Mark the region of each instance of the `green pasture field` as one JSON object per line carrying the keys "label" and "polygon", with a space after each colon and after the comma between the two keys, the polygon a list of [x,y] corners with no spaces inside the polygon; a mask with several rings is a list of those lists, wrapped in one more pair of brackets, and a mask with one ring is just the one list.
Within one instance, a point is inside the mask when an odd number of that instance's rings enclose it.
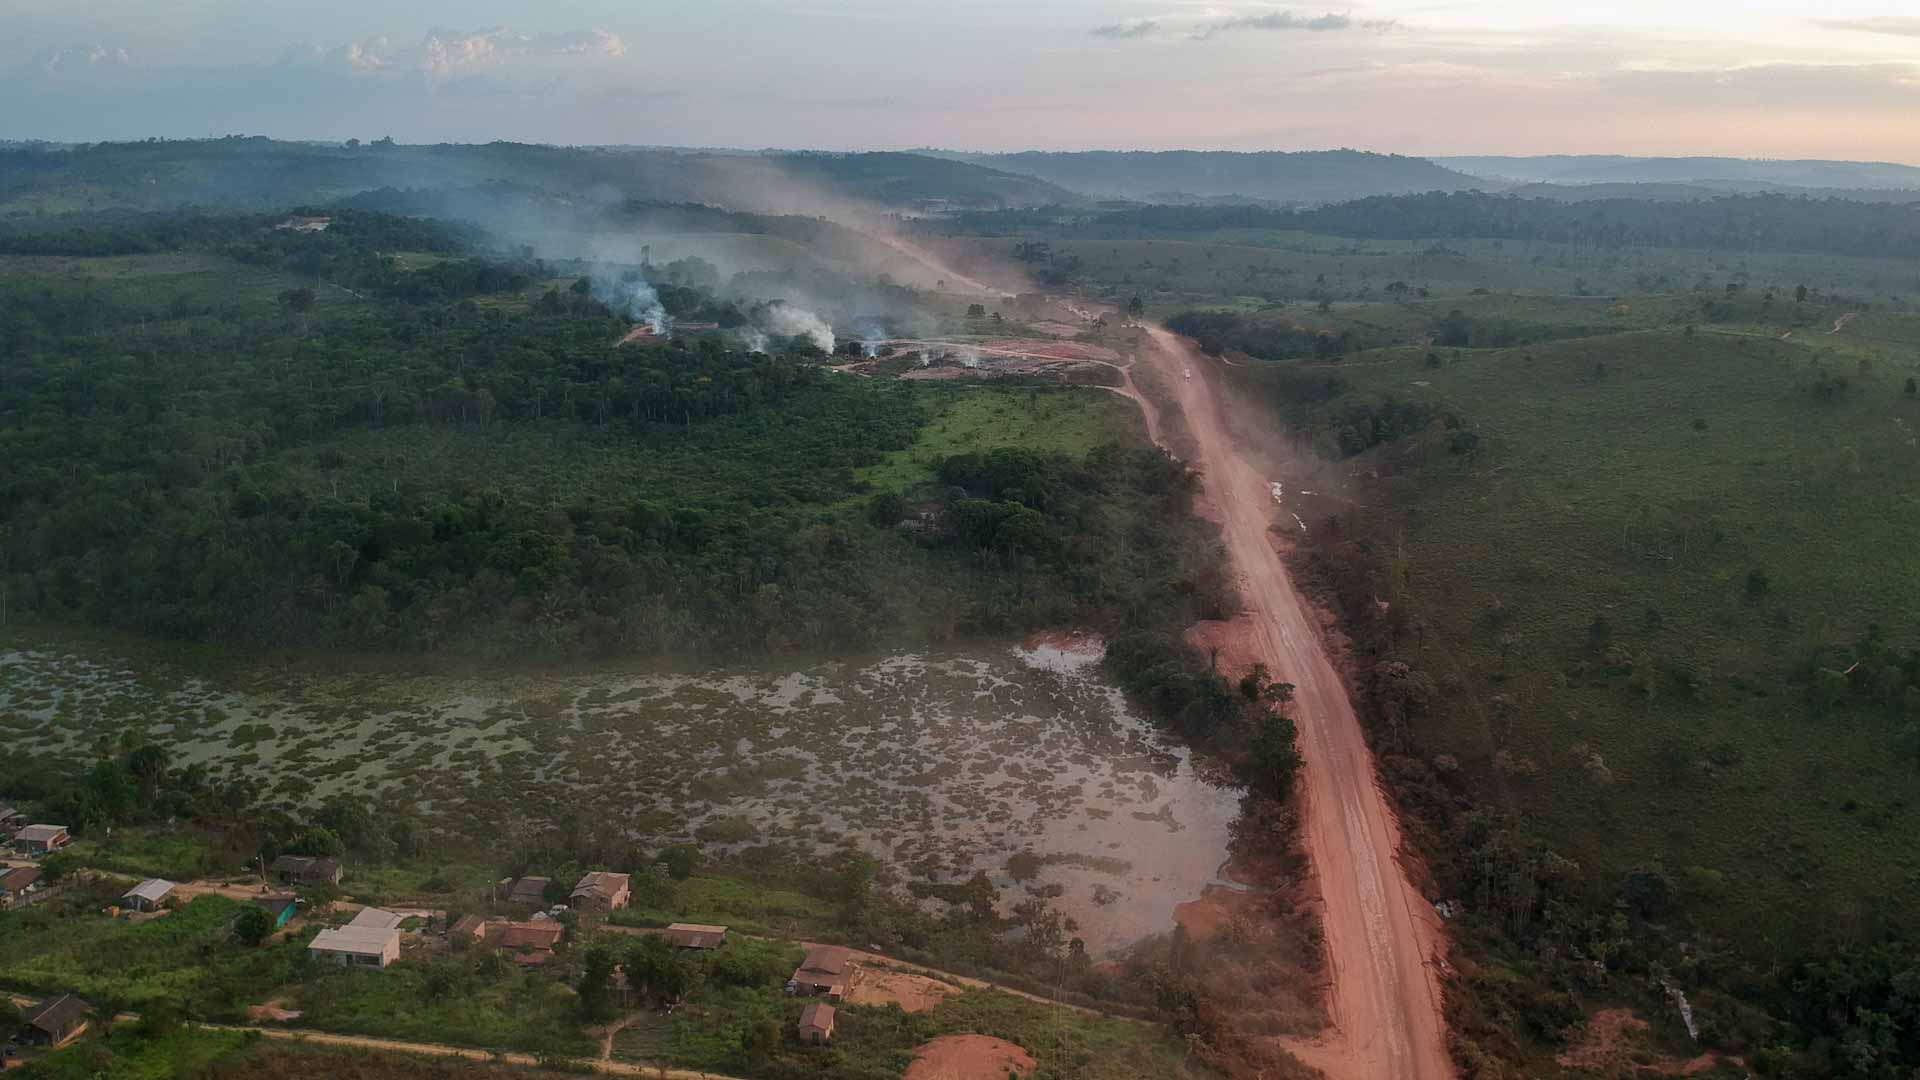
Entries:
{"label": "green pasture field", "polygon": [[[1752,337],[1734,330],[1642,331],[1498,350],[1446,350],[1437,369],[1417,350],[1392,350],[1310,370],[1335,374],[1347,388],[1330,403],[1284,407],[1290,427],[1313,437],[1354,406],[1397,398],[1456,415],[1479,442],[1471,453],[1450,452],[1452,433],[1440,422],[1339,465],[1340,492],[1378,516],[1369,538],[1403,572],[1391,603],[1410,605],[1416,632],[1403,647],[1406,660],[1436,677],[1445,701],[1418,736],[1430,752],[1451,755],[1527,814],[1556,848],[1611,882],[1633,865],[1660,862],[1677,880],[1684,910],[1716,933],[1756,949],[1907,917],[1920,869],[1920,762],[1896,749],[1896,720],[1877,704],[1815,713],[1805,677],[1876,625],[1896,648],[1920,647],[1920,507],[1911,482],[1920,458],[1920,402],[1904,388],[1920,368],[1920,338],[1912,316],[1868,313],[1838,334]],[[1823,399],[1815,380],[1845,376],[1847,387]],[[1249,368],[1234,373],[1256,387],[1277,372]]]}

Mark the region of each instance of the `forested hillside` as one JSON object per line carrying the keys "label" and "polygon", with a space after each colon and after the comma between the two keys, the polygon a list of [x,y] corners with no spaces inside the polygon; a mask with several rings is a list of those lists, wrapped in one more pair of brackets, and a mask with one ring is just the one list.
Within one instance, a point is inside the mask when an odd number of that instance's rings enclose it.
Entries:
{"label": "forested hillside", "polygon": [[1255,207],[1148,207],[1102,215],[1100,222],[1163,230],[1207,231],[1229,229],[1293,230],[1369,239],[1469,238],[1540,241],[1603,247],[1649,246],[1734,251],[1813,252],[1852,255],[1920,255],[1920,204],[1873,204],[1837,199],[1805,199],[1779,195],[1728,196],[1707,201],[1684,202],[1644,199],[1590,200],[1576,203],[1483,194],[1483,192],[1438,193],[1369,198],[1308,210],[1274,210]]}
{"label": "forested hillside", "polygon": [[1409,192],[1450,191],[1480,186],[1476,178],[1417,158],[1352,150],[1248,153],[1183,151],[1149,151],[1028,152],[953,156],[999,171],[1026,175],[1090,195],[1161,201],[1222,198],[1290,203],[1313,203]]}
{"label": "forested hillside", "polygon": [[[1107,448],[1090,460],[1035,451],[999,462],[1016,480],[868,483],[855,473],[906,452],[954,403],[953,393],[830,374],[806,339],[776,340],[770,352],[748,352],[725,334],[616,348],[629,323],[592,298],[593,286],[538,263],[502,264],[465,254],[460,233],[363,211],[342,214],[321,234],[273,229],[268,218],[138,217],[120,227],[9,236],[0,288],[0,458],[0,563],[12,613],[199,639],[293,644],[643,652],[819,647],[1060,623],[1150,623],[1222,601],[1218,586],[1199,586],[1209,547],[1189,534],[1186,474],[1154,451]],[[724,321],[734,307],[697,287],[661,287],[670,313]],[[1038,393],[1027,405],[1066,419],[1100,392],[1065,389]]]}
{"label": "forested hillside", "polygon": [[586,148],[507,143],[410,146],[383,139],[353,146],[235,137],[212,139],[0,148],[0,211],[59,212],[116,208],[170,210],[185,205],[255,209],[328,202],[374,188],[458,188],[493,182],[510,182],[583,201],[631,197],[664,202],[695,201],[747,209],[791,210],[799,199],[839,198],[897,207],[923,201],[969,207],[1023,206],[1073,201],[1073,194],[1040,181],[958,161],[911,154],[727,153],[626,148]]}

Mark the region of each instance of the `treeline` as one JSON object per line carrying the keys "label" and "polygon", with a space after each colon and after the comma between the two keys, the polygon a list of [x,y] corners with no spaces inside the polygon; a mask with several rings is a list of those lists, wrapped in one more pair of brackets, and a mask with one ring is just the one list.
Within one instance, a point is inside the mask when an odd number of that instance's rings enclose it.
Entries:
{"label": "treeline", "polygon": [[[1462,978],[1462,993],[1450,1000],[1454,1056],[1464,1077],[1484,1080],[1532,1075],[1515,1066],[1533,1045],[1558,1043],[1586,1014],[1582,1003],[1638,994],[1664,1008],[1676,988],[1691,997],[1702,1045],[1739,1056],[1757,1075],[1805,1080],[1840,1076],[1892,1080],[1920,1070],[1920,1015],[1912,989],[1920,984],[1920,940],[1902,928],[1863,936],[1837,927],[1831,939],[1782,943],[1768,966],[1746,961],[1688,924],[1675,878],[1659,863],[1642,863],[1622,873],[1599,873],[1547,845],[1523,816],[1497,806],[1473,791],[1459,762],[1433,753],[1420,736],[1446,708],[1440,679],[1419,667],[1418,629],[1404,604],[1382,605],[1377,598],[1393,593],[1394,574],[1366,521],[1355,513],[1327,518],[1306,558],[1307,582],[1335,603],[1353,642],[1363,720],[1405,827],[1424,854],[1438,895],[1460,898],[1467,914],[1453,924],[1487,961]],[[1920,651],[1895,649],[1875,630],[1849,646],[1810,657],[1800,671],[1816,713],[1842,702],[1883,705],[1896,723],[1901,749],[1920,755]]]}
{"label": "treeline", "polygon": [[1352,332],[1344,329],[1337,333],[1302,326],[1283,316],[1250,314],[1230,311],[1192,310],[1178,313],[1166,320],[1165,325],[1174,332],[1193,338],[1204,353],[1216,356],[1228,351],[1240,352],[1259,359],[1275,361],[1309,358],[1325,361],[1337,360],[1357,347]]}
{"label": "treeline", "polygon": [[[1112,626],[1174,618],[1219,600],[1220,578],[1185,509],[1192,485],[1161,455],[1109,449],[1088,460],[1021,459],[1014,487],[949,464],[934,495],[890,494],[878,514],[854,471],[912,443],[925,418],[923,390],[827,375],[804,342],[748,354],[713,339],[614,347],[626,327],[591,296],[591,283],[543,293],[526,309],[392,298],[330,308],[60,279],[0,285],[0,341],[11,360],[0,394],[0,568],[12,612],[201,640],[499,651],[700,653],[856,646],[894,638],[1021,630],[1046,623]],[[676,305],[711,304],[710,294],[686,285],[662,290]]]}
{"label": "treeline", "polygon": [[1920,255],[1920,218],[1911,204],[1862,203],[1838,199],[1814,199],[1774,194],[1736,195],[1690,202],[1612,199],[1572,203],[1470,192],[1435,192],[1421,195],[1379,196],[1312,209],[1285,210],[1248,206],[1152,206],[1106,213],[1094,219],[1100,223],[1169,231],[1210,231],[1234,229],[1293,230],[1375,240],[1474,238],[1556,243],[1599,248],[1652,247],[1737,251],[1774,251],[1910,258]]}

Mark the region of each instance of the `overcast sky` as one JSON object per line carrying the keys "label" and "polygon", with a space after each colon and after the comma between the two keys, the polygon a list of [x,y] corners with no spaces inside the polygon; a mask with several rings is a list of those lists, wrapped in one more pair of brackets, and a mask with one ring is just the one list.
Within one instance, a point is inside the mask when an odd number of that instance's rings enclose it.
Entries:
{"label": "overcast sky", "polygon": [[324,140],[391,135],[404,142],[492,140],[742,147],[1042,149],[1129,148],[1317,149],[1345,146],[1417,154],[1606,152],[1874,159],[1920,163],[1920,0],[1380,0],[1332,5],[1040,0],[415,0],[411,3],[337,0],[322,7],[261,0],[0,0],[0,138],[88,140],[243,133]]}

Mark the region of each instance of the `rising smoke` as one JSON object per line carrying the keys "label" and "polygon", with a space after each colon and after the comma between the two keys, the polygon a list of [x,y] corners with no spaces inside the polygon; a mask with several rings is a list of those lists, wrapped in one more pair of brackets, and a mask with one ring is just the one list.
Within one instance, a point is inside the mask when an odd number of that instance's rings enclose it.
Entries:
{"label": "rising smoke", "polygon": [[811,311],[788,304],[770,304],[766,309],[767,329],[772,333],[784,336],[804,336],[824,352],[833,353],[836,341],[834,331],[825,321]]}
{"label": "rising smoke", "polygon": [[671,319],[654,290],[641,271],[633,269],[615,272],[603,264],[595,264],[589,274],[592,296],[615,313],[646,324],[658,335],[665,336],[671,332]]}

